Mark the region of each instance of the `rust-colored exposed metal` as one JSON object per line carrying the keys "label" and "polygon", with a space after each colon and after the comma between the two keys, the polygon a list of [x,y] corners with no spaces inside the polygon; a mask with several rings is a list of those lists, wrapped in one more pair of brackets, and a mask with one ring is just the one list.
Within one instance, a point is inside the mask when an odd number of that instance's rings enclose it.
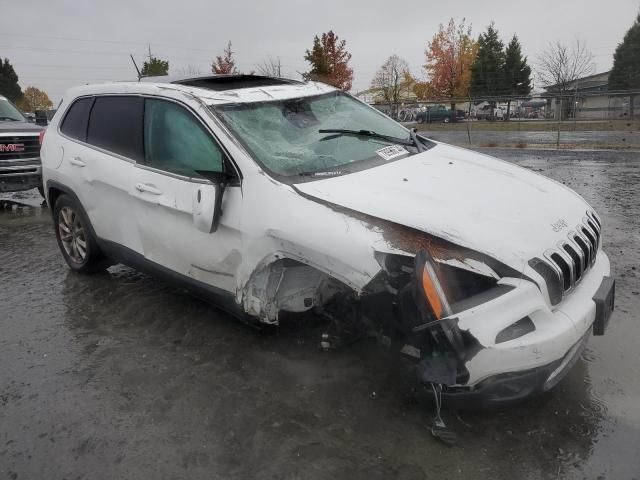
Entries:
{"label": "rust-colored exposed metal", "polygon": [[432,256],[443,260],[450,259],[457,259],[462,261],[466,258],[472,258],[472,251],[468,250],[442,238],[429,234],[413,228],[365,214],[336,205],[327,203],[329,208],[363,222],[369,229],[379,231],[384,239],[392,246],[415,256],[421,250],[426,250],[430,252]]}

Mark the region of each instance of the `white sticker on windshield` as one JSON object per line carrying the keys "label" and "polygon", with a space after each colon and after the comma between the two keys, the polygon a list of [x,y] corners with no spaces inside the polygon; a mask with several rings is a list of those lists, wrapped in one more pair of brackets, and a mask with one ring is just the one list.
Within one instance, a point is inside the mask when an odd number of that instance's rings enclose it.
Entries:
{"label": "white sticker on windshield", "polygon": [[376,154],[377,154],[385,160],[388,161],[398,157],[409,153],[403,146],[399,145],[389,145],[389,146],[376,150]]}

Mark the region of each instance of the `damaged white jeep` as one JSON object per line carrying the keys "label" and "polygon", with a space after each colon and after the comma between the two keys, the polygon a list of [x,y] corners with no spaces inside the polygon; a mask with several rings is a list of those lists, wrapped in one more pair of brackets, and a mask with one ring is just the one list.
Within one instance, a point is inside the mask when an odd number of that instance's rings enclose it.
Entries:
{"label": "damaged white jeep", "polygon": [[185,79],[157,78],[150,81],[83,86],[68,91],[45,136],[42,152],[44,182],[61,252],[72,271],[93,272],[118,261],[177,283],[242,319],[275,325],[285,312],[301,313],[310,310],[396,338],[404,353],[414,356],[420,382],[439,387],[444,395],[480,406],[521,399],[554,386],[579,357],[590,336],[603,334],[613,310],[614,286],[608,259],[601,247],[602,221],[589,205],[573,191],[538,174],[488,156],[428,140],[349,95],[325,85],[256,76],[217,76]]}

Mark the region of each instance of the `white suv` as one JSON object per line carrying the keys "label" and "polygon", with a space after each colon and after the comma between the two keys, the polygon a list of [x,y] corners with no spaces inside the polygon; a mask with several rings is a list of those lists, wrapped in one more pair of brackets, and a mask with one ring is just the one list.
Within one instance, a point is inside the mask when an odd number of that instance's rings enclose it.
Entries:
{"label": "white suv", "polygon": [[283,312],[299,313],[314,309],[353,327],[362,325],[398,340],[403,352],[414,357],[420,382],[442,385],[444,395],[479,406],[518,399],[553,387],[575,362],[591,334],[603,334],[613,308],[614,284],[608,259],[601,247],[601,220],[580,196],[557,182],[495,158],[422,138],[359,100],[326,85],[254,76],[216,76],[178,80],[165,77],[148,82],[116,83],[78,87],[68,91],[45,136],[42,152],[44,182],[59,245],[71,270],[90,273],[118,261],[180,284],[242,319],[276,325]]}

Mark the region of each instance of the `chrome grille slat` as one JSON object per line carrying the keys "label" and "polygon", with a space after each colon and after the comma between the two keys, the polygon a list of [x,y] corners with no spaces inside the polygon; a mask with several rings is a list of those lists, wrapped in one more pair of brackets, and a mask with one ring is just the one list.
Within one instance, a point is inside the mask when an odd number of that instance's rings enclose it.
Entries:
{"label": "chrome grille slat", "polygon": [[569,288],[573,288],[578,280],[576,266],[573,258],[566,252],[562,246],[556,251],[565,262],[568,265],[570,274],[569,277]]}
{"label": "chrome grille slat", "polygon": [[574,263],[576,270],[576,281],[580,279],[585,269],[585,261],[584,254],[578,245],[569,237],[569,242],[564,243],[563,248],[573,257],[570,252],[572,252],[578,259],[574,259]]}
{"label": "chrome grille slat", "polygon": [[578,236],[586,246],[587,248],[587,266],[591,265],[593,260],[594,254],[593,246],[588,238],[584,233],[582,229],[580,225],[576,232]]}
{"label": "chrome grille slat", "polygon": [[586,241],[583,237],[578,234],[578,232],[573,232],[573,240],[579,247],[583,254],[583,271],[587,269],[589,265],[590,254],[590,250]]}
{"label": "chrome grille slat", "polygon": [[594,220],[600,230],[602,227],[602,225],[599,217],[596,212],[592,211],[588,211],[587,214],[589,216]]}
{"label": "chrome grille slat", "polygon": [[598,249],[599,245],[600,229],[595,226],[594,222],[590,219],[588,218],[584,220],[586,224],[592,232],[594,236],[596,245],[595,246],[596,252]]}
{"label": "chrome grille slat", "polygon": [[592,251],[591,264],[594,263],[597,250],[597,237],[595,233],[587,225],[583,224],[581,228],[585,236],[588,240]]}
{"label": "chrome grille slat", "polygon": [[561,250],[557,248],[551,256],[552,260],[560,267],[563,272],[564,286],[565,291],[569,290],[575,285],[575,281],[574,272],[572,265],[572,260]]}

